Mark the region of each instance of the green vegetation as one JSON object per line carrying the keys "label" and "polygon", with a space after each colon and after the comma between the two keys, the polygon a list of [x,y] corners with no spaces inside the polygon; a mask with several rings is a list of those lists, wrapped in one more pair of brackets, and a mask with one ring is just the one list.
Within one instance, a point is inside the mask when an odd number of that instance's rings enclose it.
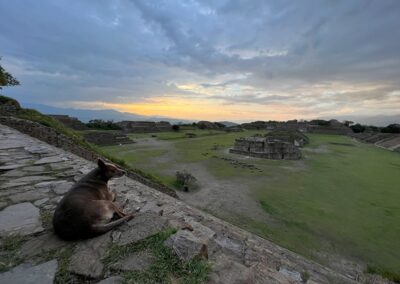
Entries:
{"label": "green vegetation", "polygon": [[[274,232],[267,237],[291,249],[313,257],[316,250],[329,251],[345,255],[350,258],[360,259],[367,263],[371,263],[380,268],[394,272],[400,267],[400,260],[397,253],[400,249],[400,244],[397,240],[400,233],[400,227],[395,225],[400,216],[400,208],[397,201],[400,197],[400,193],[398,189],[399,180],[400,156],[389,151],[377,148],[371,145],[359,144],[344,136],[310,135],[311,145],[305,149],[319,149],[324,146],[327,150],[323,153],[314,152],[307,152],[304,170],[288,174],[278,168],[273,174],[282,177],[278,179],[272,179],[256,190],[256,195],[258,199],[276,209],[272,210],[267,206],[262,206],[266,212],[280,222],[267,226]],[[350,148],[348,144],[355,146]]]}
{"label": "green vegetation", "polygon": [[53,211],[49,210],[40,209],[40,215],[43,227],[46,229],[52,228],[52,223]]}
{"label": "green vegetation", "polygon": [[[210,212],[234,223],[248,230],[256,233],[285,247],[321,262],[326,263],[336,257],[344,257],[360,261],[373,267],[376,271],[395,279],[400,267],[400,260],[397,253],[400,249],[398,239],[400,228],[397,224],[400,217],[400,208],[398,204],[400,197],[399,185],[400,155],[368,144],[359,143],[346,136],[309,134],[310,142],[303,150],[304,159],[299,161],[277,161],[235,156],[227,153],[227,149],[233,145],[235,138],[252,135],[260,131],[254,130],[237,133],[226,133],[188,138],[164,139],[160,137],[153,138],[157,143],[140,143],[113,148],[104,147],[103,150],[124,159],[135,163],[135,167],[149,171],[165,183],[174,186],[174,177],[176,168],[184,168],[188,164],[193,164],[204,169],[220,184],[233,180],[240,186],[247,189],[249,193],[266,213],[265,219],[253,219],[241,212],[221,208]],[[222,158],[244,159],[240,161],[256,166],[260,171],[236,166],[228,160]],[[191,173],[197,178],[196,172]]]}
{"label": "green vegetation", "polygon": [[132,253],[145,250],[151,253],[155,257],[155,261],[148,270],[139,272],[127,272],[123,274],[126,283],[172,283],[171,279],[178,279],[184,283],[205,283],[210,267],[207,261],[200,259],[195,259],[187,263],[182,263],[174,253],[172,250],[164,246],[165,240],[176,231],[174,229],[168,229],[139,242],[123,246],[113,245],[109,250],[103,262],[107,265],[114,263]]}
{"label": "green vegetation", "polygon": [[189,127],[185,127],[181,126],[179,131],[162,132],[152,133],[132,133],[127,135],[131,138],[135,140],[136,139],[156,137],[159,140],[170,140],[183,139],[188,138],[188,136],[193,134],[193,137],[214,136],[214,135],[225,134],[226,132],[218,130],[202,130],[197,128]]}
{"label": "green vegetation", "polygon": [[94,120],[90,120],[87,124],[86,122],[86,126],[93,129],[104,130],[120,130],[121,128],[120,126],[115,123],[111,120],[105,121],[106,120],[96,119]]}
{"label": "green vegetation", "polygon": [[0,249],[2,252],[0,255],[0,272],[2,272],[6,271],[15,266],[19,264],[23,261],[17,254],[18,249],[20,248],[25,241],[25,237],[18,235],[14,236],[12,236],[3,238],[2,241]]}
{"label": "green vegetation", "polygon": [[[1,90],[2,86],[15,86],[20,84],[20,82],[8,72],[0,65],[0,88]],[[0,59],[1,61],[1,56]]]}
{"label": "green vegetation", "polygon": [[54,257],[56,257],[58,261],[58,268],[55,276],[54,283],[57,284],[61,284],[74,283],[73,278],[74,278],[72,274],[68,270],[70,262],[71,257],[73,253],[73,249],[64,249],[60,251],[55,251],[54,255],[52,257],[47,260],[54,259]]}

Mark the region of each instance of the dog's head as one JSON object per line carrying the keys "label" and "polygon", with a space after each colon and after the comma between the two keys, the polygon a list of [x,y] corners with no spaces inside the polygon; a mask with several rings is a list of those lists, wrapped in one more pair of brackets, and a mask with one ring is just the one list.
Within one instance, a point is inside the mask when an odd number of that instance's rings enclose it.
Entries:
{"label": "dog's head", "polygon": [[109,179],[113,178],[114,177],[120,177],[127,173],[126,172],[126,171],[110,163],[106,163],[106,162],[99,158],[98,161],[98,166],[101,171],[102,174]]}

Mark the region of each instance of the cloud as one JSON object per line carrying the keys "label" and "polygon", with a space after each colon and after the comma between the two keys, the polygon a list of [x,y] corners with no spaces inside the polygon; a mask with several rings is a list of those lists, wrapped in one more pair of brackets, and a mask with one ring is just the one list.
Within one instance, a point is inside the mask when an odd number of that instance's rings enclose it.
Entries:
{"label": "cloud", "polygon": [[[114,0],[110,1],[25,1],[17,0],[12,2],[0,1],[0,41],[2,62],[22,83],[21,87],[5,89],[5,93],[27,102],[71,105],[79,101],[85,104],[95,101],[107,104],[141,104],[154,101],[162,102],[161,98],[180,98],[195,104],[202,100],[221,108],[234,104],[249,113],[253,110],[262,119],[273,118],[271,108],[279,105],[281,110],[294,116],[306,113],[317,116],[329,112],[333,114],[345,112],[361,114],[398,113],[400,103],[397,93],[400,88],[400,40],[396,35],[400,20],[400,4],[397,0],[377,1],[283,1],[279,0],[261,1],[177,1]],[[202,118],[207,118],[206,110]]]}

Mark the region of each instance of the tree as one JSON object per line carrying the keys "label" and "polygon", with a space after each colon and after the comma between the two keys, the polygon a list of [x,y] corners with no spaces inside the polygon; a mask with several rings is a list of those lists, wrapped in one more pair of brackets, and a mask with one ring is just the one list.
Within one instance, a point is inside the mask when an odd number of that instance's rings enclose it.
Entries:
{"label": "tree", "polygon": [[[0,65],[0,89],[2,89],[2,86],[15,86],[20,84],[20,82],[15,78]],[[0,59],[1,61],[1,56]]]}
{"label": "tree", "polygon": [[365,131],[366,129],[366,127],[362,125],[357,123],[357,124],[350,126],[350,127],[353,131],[355,133],[360,133]]}
{"label": "tree", "polygon": [[350,126],[354,124],[354,122],[352,121],[346,120],[342,123],[347,127],[352,127]]}
{"label": "tree", "polygon": [[382,128],[381,132],[384,133],[400,133],[400,124],[391,124],[387,126],[383,128]]}
{"label": "tree", "polygon": [[180,130],[180,126],[176,124],[172,126],[172,130],[178,132]]}

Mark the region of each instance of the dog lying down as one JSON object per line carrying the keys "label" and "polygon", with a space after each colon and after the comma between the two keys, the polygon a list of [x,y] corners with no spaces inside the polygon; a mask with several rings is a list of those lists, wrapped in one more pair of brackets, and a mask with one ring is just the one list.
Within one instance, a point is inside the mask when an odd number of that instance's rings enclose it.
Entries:
{"label": "dog lying down", "polygon": [[125,214],[119,206],[115,203],[116,197],[116,193],[110,191],[107,185],[108,180],[114,177],[120,177],[125,174],[125,171],[111,164],[105,162],[99,158],[98,163],[98,167],[87,174],[77,183],[72,187],[59,203],[54,213],[53,220],[53,225],[55,233],[61,238],[65,240],[74,240],[90,238],[104,233],[120,225],[126,221],[130,220],[135,216],[132,214]]}

